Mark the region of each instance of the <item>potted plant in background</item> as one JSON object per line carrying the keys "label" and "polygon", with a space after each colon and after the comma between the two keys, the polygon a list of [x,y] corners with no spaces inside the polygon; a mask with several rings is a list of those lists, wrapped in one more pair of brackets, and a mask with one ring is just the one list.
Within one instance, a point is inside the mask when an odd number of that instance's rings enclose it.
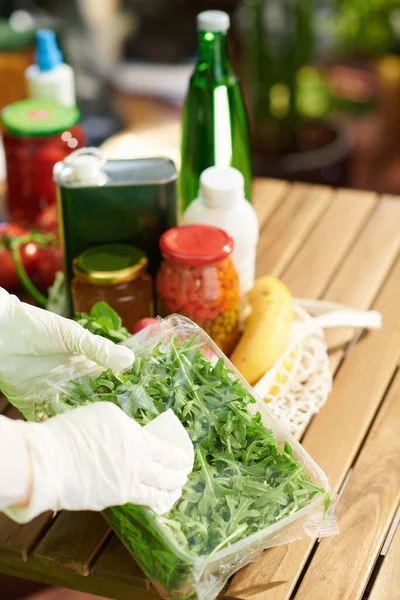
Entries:
{"label": "potted plant in background", "polygon": [[336,41],[339,52],[343,55],[365,59],[384,55],[392,52],[400,46],[398,36],[400,24],[399,20],[400,0],[334,0],[337,10],[334,19]]}
{"label": "potted plant in background", "polygon": [[[354,120],[358,145],[355,151],[358,163],[353,176],[354,185],[388,193],[398,193],[400,189],[400,52],[400,0],[336,0],[337,10],[333,20],[336,42],[336,64],[330,73],[330,80],[334,87],[341,89],[342,95],[359,96],[376,100],[362,119]],[[353,116],[356,107],[353,101]]]}
{"label": "potted plant in background", "polygon": [[242,0],[238,10],[238,21],[241,31],[243,79],[252,127],[253,158],[255,174],[334,185],[346,185],[350,144],[343,127],[329,118],[332,106],[329,85],[320,67],[329,56],[334,44],[330,26],[334,8],[331,0]]}

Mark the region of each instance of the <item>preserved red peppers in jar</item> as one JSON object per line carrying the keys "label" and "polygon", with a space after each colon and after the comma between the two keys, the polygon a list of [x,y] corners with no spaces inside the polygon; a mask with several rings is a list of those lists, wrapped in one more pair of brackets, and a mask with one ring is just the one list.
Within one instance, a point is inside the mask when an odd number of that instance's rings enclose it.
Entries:
{"label": "preserved red peppers in jar", "polygon": [[7,106],[2,112],[3,138],[7,172],[7,193],[6,206],[9,219],[23,225],[33,225],[40,212],[56,202],[56,188],[53,178],[53,168],[55,163],[62,160],[75,149],[85,145],[85,137],[82,127],[78,125],[79,111],[76,107],[66,107],[50,101],[27,99]]}
{"label": "preserved red peppers in jar", "polygon": [[205,330],[225,354],[230,354],[236,345],[239,334],[239,286],[238,277],[230,256],[233,250],[233,240],[224,230],[201,224],[170,229],[160,237],[160,247],[163,257],[163,261],[158,272],[156,280],[158,313],[164,317],[175,312],[188,317]]}

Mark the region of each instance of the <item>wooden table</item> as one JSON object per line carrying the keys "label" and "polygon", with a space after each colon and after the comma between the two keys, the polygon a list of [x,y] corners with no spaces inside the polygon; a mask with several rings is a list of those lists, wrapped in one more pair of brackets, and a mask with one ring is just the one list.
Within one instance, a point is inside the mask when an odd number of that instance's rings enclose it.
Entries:
{"label": "wooden table", "polygon": [[[258,255],[258,274],[271,273],[280,276],[296,297],[323,298],[365,309],[372,307],[383,314],[383,329],[362,335],[346,330],[330,332],[331,364],[335,377],[334,389],[327,403],[305,431],[301,442],[326,473],[339,496],[337,511],[341,535],[316,541],[309,538],[269,550],[255,563],[245,568],[234,577],[222,594],[227,598],[250,600],[355,600],[367,597],[371,600],[398,600],[400,596],[400,526],[396,526],[400,489],[400,375],[398,369],[400,348],[400,198],[379,197],[373,193],[341,190],[262,180],[255,183],[255,203],[262,227]],[[157,594],[110,530],[101,515],[92,513],[60,514],[56,517],[47,513],[26,526],[18,526],[0,515],[0,572],[106,596],[114,599],[157,598]],[[3,400],[0,407],[7,415],[17,417],[17,412]]]}

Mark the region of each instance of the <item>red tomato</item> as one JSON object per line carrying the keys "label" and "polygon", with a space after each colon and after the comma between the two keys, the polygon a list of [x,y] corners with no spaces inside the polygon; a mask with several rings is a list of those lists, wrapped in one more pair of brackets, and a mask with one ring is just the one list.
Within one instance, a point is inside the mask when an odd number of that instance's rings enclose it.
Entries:
{"label": "red tomato", "polygon": [[2,222],[4,223],[0,223],[0,240],[2,239],[4,235],[11,236],[20,236],[24,235],[28,233],[27,229],[17,224],[13,223],[8,223]]}
{"label": "red tomato", "polygon": [[33,275],[37,270],[40,252],[40,248],[38,246],[35,242],[31,241],[21,247],[20,251],[23,264],[28,275]]}
{"label": "red tomato", "polygon": [[158,320],[154,318],[145,318],[143,319],[142,319],[136,323],[133,329],[133,333],[137,333],[143,329],[150,325],[157,324]]}
{"label": "red tomato", "polygon": [[18,287],[19,279],[16,272],[13,260],[11,254],[9,250],[2,248],[4,249],[0,249],[0,286],[8,290],[12,290]]}
{"label": "red tomato", "polygon": [[[18,237],[28,234],[28,230],[16,224],[10,223],[0,223],[0,286],[6,289],[12,290],[20,286],[20,281],[15,268],[13,259],[10,250],[1,246],[1,241],[5,235]],[[36,271],[39,252],[37,245],[33,242],[29,242],[20,247],[20,251],[21,259],[25,269],[30,277]]]}
{"label": "red tomato", "polygon": [[35,222],[35,226],[39,229],[45,232],[50,232],[57,233],[58,229],[58,224],[57,205],[54,203],[42,211],[38,216]]}
{"label": "red tomato", "polygon": [[40,286],[47,289],[47,288],[51,287],[54,282],[55,278],[57,272],[62,271],[63,267],[61,250],[60,246],[49,246],[46,248],[39,248],[39,257],[36,272],[36,280]]}

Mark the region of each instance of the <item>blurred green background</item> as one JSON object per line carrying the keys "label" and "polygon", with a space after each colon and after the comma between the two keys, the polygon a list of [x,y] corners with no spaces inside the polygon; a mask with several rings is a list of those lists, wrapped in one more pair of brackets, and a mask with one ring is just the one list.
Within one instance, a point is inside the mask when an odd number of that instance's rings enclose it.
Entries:
{"label": "blurred green background", "polygon": [[[99,144],[109,137],[120,142],[123,152],[139,152],[140,139],[152,139],[150,144],[141,143],[148,153],[168,149],[175,160],[178,152],[180,110],[196,51],[195,17],[200,10],[224,9],[231,15],[230,52],[243,86],[252,132],[252,145],[255,174],[336,185],[344,185],[400,194],[400,0],[157,0],[41,0],[6,0],[1,3],[2,26],[0,30],[0,81],[4,81],[1,69],[10,70],[10,57],[19,53],[32,58],[28,32],[41,25],[56,28],[67,59],[75,68],[79,103],[95,144]],[[0,85],[0,104],[8,103],[9,95]],[[121,131],[137,136],[125,143]]]}

